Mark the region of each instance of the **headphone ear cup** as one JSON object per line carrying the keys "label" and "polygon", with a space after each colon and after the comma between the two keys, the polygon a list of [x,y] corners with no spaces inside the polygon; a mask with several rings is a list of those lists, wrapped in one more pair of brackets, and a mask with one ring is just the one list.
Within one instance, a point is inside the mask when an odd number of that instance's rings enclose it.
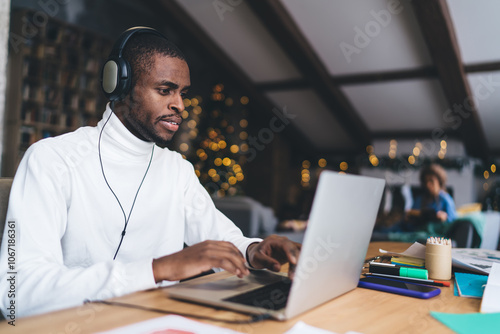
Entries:
{"label": "headphone ear cup", "polygon": [[103,91],[106,97],[109,98],[113,95],[113,93],[116,89],[119,81],[118,66],[114,60],[108,60],[105,64],[102,71],[101,82]]}
{"label": "headphone ear cup", "polygon": [[125,48],[127,42],[134,34],[139,33],[151,34],[167,40],[167,38],[153,28],[145,27],[134,27],[124,31],[115,44],[108,59],[104,65],[101,75],[101,85],[104,95],[111,101],[122,100],[129,92],[132,85],[132,73],[130,64],[122,56],[123,49]]}
{"label": "headphone ear cup", "polygon": [[104,65],[101,78],[102,88],[105,95],[109,100],[113,101],[123,99],[129,92],[131,85],[132,75],[130,65],[125,59],[112,57]]}

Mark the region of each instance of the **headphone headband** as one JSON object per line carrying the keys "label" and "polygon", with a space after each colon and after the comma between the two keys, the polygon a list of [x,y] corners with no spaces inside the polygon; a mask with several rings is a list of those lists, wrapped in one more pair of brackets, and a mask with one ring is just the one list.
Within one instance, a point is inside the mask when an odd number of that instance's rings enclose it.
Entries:
{"label": "headphone headband", "polygon": [[101,79],[102,88],[105,96],[111,101],[119,100],[125,97],[128,93],[131,87],[132,71],[129,62],[121,56],[128,41],[133,35],[141,33],[155,35],[166,40],[169,40],[162,34],[153,28],[147,27],[139,26],[130,28],[123,32],[115,43],[109,56],[103,67]]}
{"label": "headphone headband", "polygon": [[156,30],[152,28],[143,26],[133,27],[128,29],[121,34],[118,39],[115,43],[113,48],[110,54],[110,58],[113,56],[120,57],[121,59],[123,50],[125,48],[126,44],[131,37],[136,34],[142,33],[155,35],[162,38],[167,40],[167,38]]}

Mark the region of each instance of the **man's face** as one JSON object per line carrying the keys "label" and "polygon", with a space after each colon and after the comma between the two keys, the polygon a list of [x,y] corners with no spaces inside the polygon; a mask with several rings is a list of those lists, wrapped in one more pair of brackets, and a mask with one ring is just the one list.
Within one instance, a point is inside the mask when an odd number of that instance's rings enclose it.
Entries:
{"label": "man's face", "polygon": [[190,86],[190,78],[188,64],[183,60],[156,54],[153,59],[154,61],[150,71],[142,74],[138,79],[134,88],[124,101],[126,106],[124,111],[117,114],[120,119],[127,128],[137,137],[145,141],[155,142],[159,147],[165,147],[178,129],[182,121],[181,113],[184,109],[183,99]]}

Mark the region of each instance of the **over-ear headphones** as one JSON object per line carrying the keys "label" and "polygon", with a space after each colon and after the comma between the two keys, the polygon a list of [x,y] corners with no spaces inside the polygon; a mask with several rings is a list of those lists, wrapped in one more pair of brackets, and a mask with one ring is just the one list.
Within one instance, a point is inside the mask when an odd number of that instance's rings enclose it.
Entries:
{"label": "over-ear headphones", "polygon": [[132,70],[129,62],[122,57],[122,53],[129,39],[134,35],[140,33],[151,34],[166,39],[166,37],[153,28],[139,26],[131,28],[122,33],[116,42],[108,58],[103,67],[101,79],[102,88],[105,95],[110,101],[120,100],[126,96],[131,88],[132,74]]}

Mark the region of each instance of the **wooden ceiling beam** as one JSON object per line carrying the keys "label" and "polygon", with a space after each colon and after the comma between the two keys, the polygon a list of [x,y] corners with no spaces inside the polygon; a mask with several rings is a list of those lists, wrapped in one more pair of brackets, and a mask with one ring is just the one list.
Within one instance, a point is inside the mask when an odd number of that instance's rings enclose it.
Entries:
{"label": "wooden ceiling beam", "polygon": [[450,108],[443,111],[443,119],[448,120],[451,128],[460,132],[468,154],[485,159],[488,155],[488,147],[484,132],[481,126],[477,110],[474,103],[470,87],[466,78],[464,68],[451,17],[446,0],[420,0],[412,2],[414,11],[435,66]]}
{"label": "wooden ceiling beam", "polygon": [[[387,82],[402,80],[422,79],[437,78],[437,70],[433,67],[429,66],[415,69],[383,72],[354,74],[332,76],[331,79],[338,86],[376,83]],[[293,79],[291,80],[286,80],[260,83],[256,84],[257,88],[262,91],[275,91],[301,89],[311,88],[308,82],[304,79]]]}
{"label": "wooden ceiling beam", "polygon": [[374,83],[388,82],[402,80],[422,79],[437,78],[437,72],[434,66],[425,67],[407,70],[390,71],[382,72],[341,75],[335,76],[332,78],[335,83],[339,85],[352,85]]}
{"label": "wooden ceiling beam", "polygon": [[[432,131],[426,130],[409,130],[407,131],[402,130],[398,131],[381,131],[373,132],[374,139],[405,139],[424,140],[428,139],[432,137]],[[442,132],[440,130],[438,133],[439,135],[437,140],[446,139],[446,140],[460,138],[461,134],[449,129]]]}
{"label": "wooden ceiling beam", "polygon": [[481,63],[465,65],[464,67],[466,73],[488,72],[491,72],[500,71],[500,62],[484,62],[486,63]]}
{"label": "wooden ceiling beam", "polygon": [[308,89],[312,89],[308,82],[304,79],[290,79],[288,80],[284,80],[256,83],[256,88],[263,92],[280,91],[295,90]]}
{"label": "wooden ceiling beam", "polygon": [[[389,71],[371,73],[349,74],[332,76],[332,80],[339,86],[354,85],[376,83],[396,81],[401,80],[428,79],[437,78],[438,74],[435,66],[428,66],[419,68],[405,70]],[[305,79],[292,79],[279,81],[265,82],[256,84],[257,88],[262,91],[277,91],[312,88]],[[465,73],[493,72],[500,71],[500,62],[485,62],[481,63],[464,65],[464,69]]]}
{"label": "wooden ceiling beam", "polygon": [[358,149],[364,149],[371,141],[371,134],[368,128],[339,87],[332,80],[326,68],[320,60],[309,43],[281,3],[280,1],[268,0],[260,0],[258,1],[248,1],[247,4],[254,12],[294,64],[309,84],[315,91],[352,139]]}
{"label": "wooden ceiling beam", "polygon": [[[145,2],[154,12],[161,13],[163,17],[171,23],[171,26],[176,28],[176,31],[183,39],[196,41],[206,52],[206,56],[211,58],[220,70],[219,72],[223,78],[240,86],[244,94],[248,96],[253,106],[251,110],[256,110],[260,112],[259,119],[261,123],[270,122],[279,110],[281,117],[285,117],[276,105],[258,89],[249,77],[243,71],[217,44],[176,1],[166,0],[146,0]],[[314,148],[312,143],[292,122],[288,122],[283,133],[293,146],[300,151],[306,152]]]}

